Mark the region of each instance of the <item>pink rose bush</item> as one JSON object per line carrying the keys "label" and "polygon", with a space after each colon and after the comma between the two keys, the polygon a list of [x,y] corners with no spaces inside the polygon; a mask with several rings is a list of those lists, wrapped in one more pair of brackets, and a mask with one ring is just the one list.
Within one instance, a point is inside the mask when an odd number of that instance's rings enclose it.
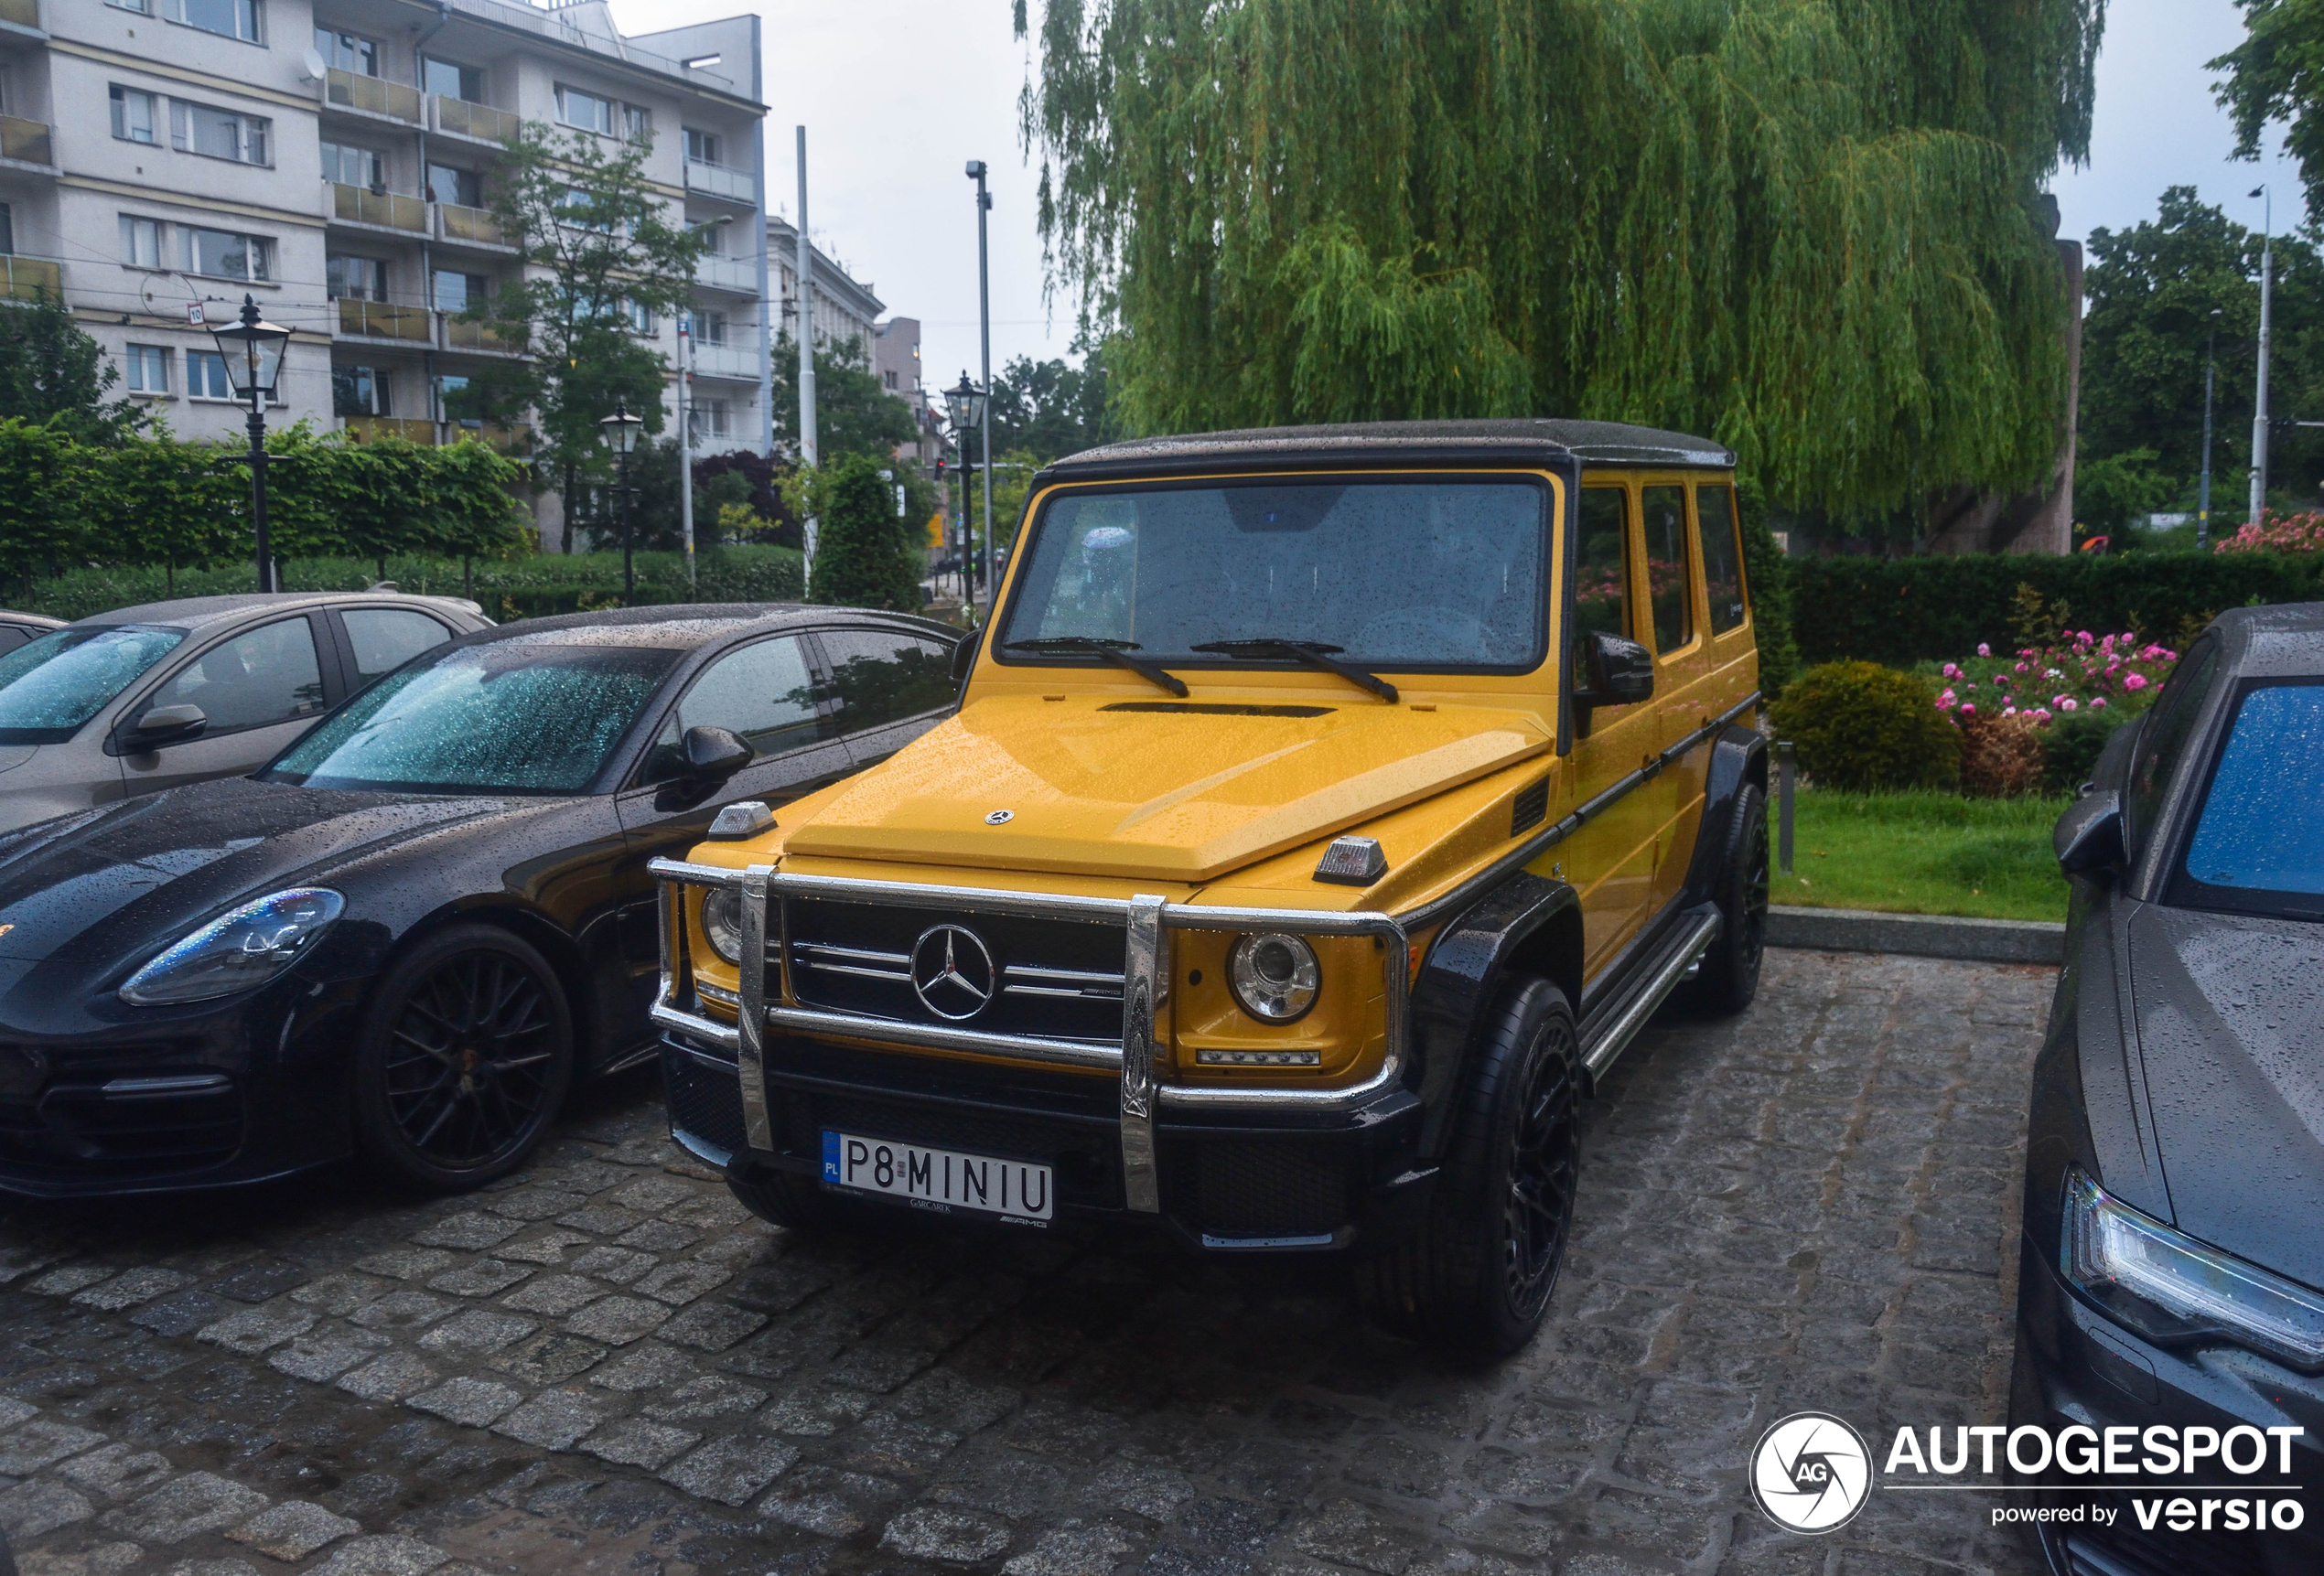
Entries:
{"label": "pink rose bush", "polygon": [[[1981,643],[1974,659],[1942,664],[1942,688],[1934,704],[1957,722],[1978,716],[2028,717],[2037,725],[2047,725],[2055,716],[2082,710],[2141,709],[2178,659],[2178,653],[2157,643],[2143,642],[2132,632],[2094,635],[2089,631],[2071,631],[2054,644],[1995,657],[1989,645]],[[2028,683],[2042,685],[2049,694],[2020,693]],[[2324,531],[2324,513],[2313,517]]]}
{"label": "pink rose bush", "polygon": [[2216,541],[2212,551],[2219,553],[2256,552],[2307,552],[2324,551],[2324,512],[2308,511],[2286,514],[2265,510],[2258,520],[2241,527],[2234,536]]}

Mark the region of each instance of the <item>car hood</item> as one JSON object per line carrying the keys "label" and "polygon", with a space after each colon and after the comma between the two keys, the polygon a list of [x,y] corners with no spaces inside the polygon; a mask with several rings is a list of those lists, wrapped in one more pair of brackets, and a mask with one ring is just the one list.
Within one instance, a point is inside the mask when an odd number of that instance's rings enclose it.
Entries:
{"label": "car hood", "polygon": [[1142,702],[1003,696],[979,700],[874,770],[842,788],[805,822],[786,831],[787,852],[1199,883],[1548,750],[1553,741],[1530,712],[1452,706],[1426,711],[1368,701],[1329,705]]}
{"label": "car hood", "polygon": [[2145,1079],[2176,1227],[2202,1240],[2310,1286],[2324,1289],[2324,926],[2146,905],[2131,921],[2132,979]]}
{"label": "car hood", "polygon": [[0,960],[102,960],[170,939],[236,903],[285,886],[325,881],[332,871],[398,840],[508,809],[509,800],[321,790],[238,778],[194,784],[35,825],[0,840]]}

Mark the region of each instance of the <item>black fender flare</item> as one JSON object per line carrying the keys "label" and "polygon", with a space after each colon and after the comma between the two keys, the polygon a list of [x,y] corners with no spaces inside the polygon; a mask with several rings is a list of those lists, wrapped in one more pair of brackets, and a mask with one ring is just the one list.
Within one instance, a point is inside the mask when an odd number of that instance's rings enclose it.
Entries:
{"label": "black fender flare", "polygon": [[1511,973],[1538,972],[1564,988],[1578,1016],[1581,966],[1581,914],[1578,895],[1567,883],[1519,871],[1445,926],[1431,944],[1411,996],[1410,1020],[1417,1092],[1425,1110],[1418,1153],[1427,1160],[1441,1156],[1481,1030],[1481,1021]]}
{"label": "black fender flare", "polygon": [[1730,724],[1710,742],[1711,758],[1706,775],[1705,802],[1684,888],[1690,904],[1715,899],[1722,865],[1731,841],[1733,809],[1743,786],[1758,784],[1765,794],[1768,783],[1767,739],[1756,730]]}

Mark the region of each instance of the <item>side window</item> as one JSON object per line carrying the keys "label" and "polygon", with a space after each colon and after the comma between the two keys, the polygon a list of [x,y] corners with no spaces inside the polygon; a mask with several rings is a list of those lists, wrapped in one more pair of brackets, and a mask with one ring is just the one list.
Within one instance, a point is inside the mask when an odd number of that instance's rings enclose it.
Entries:
{"label": "side window", "polygon": [[1708,595],[1710,631],[1715,635],[1725,634],[1742,626],[1747,615],[1738,528],[1733,504],[1733,492],[1727,486],[1702,486],[1695,488],[1696,514],[1701,563]]}
{"label": "side window", "polygon": [[26,643],[32,638],[27,632],[15,626],[0,625],[0,653],[10,651]]}
{"label": "side window", "polygon": [[2142,853],[2159,806],[2218,672],[2216,642],[2203,642],[2184,657],[2143,723],[2131,763],[2125,805],[2126,829],[2134,853]]}
{"label": "side window", "polygon": [[899,632],[858,628],[823,631],[820,636],[832,670],[834,688],[840,702],[840,728],[847,733],[915,717],[952,704],[957,691],[950,676],[950,649],[939,642]]}
{"label": "side window", "polygon": [[1586,488],[1580,492],[1579,533],[1576,545],[1576,634],[1602,632],[1632,638],[1628,613],[1629,577],[1628,567],[1627,491],[1619,488]]}
{"label": "side window", "polygon": [[303,615],[272,623],[210,648],[167,681],[149,702],[147,709],[188,704],[199,707],[208,719],[207,736],[231,730],[275,724],[318,713],[323,708],[323,684],[310,624]]}
{"label": "side window", "polygon": [[1692,639],[1692,598],[1689,577],[1690,561],[1686,546],[1685,488],[1677,486],[1657,486],[1641,489],[1649,590],[1656,652],[1669,654]]}
{"label": "side window", "polygon": [[750,744],[760,758],[779,756],[813,743],[822,736],[810,667],[798,637],[780,637],[753,643],[719,659],[694,679],[652,746],[641,777],[648,785],[681,777],[687,771],[682,745],[684,730],[697,726],[726,727]]}
{"label": "side window", "polygon": [[353,653],[359,683],[365,683],[399,666],[413,656],[451,638],[449,629],[430,616],[406,609],[372,608],[342,610],[341,616]]}

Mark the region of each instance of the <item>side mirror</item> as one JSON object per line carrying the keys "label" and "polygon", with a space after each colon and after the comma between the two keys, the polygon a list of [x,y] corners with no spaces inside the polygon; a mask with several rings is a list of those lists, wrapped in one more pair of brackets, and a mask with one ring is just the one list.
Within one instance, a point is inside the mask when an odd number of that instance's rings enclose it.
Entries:
{"label": "side mirror", "polygon": [[950,666],[950,678],[956,686],[964,681],[974,665],[978,645],[978,637],[974,633],[969,633],[957,641],[952,649]]}
{"label": "side mirror", "polygon": [[189,740],[200,734],[207,727],[208,719],[202,709],[191,704],[178,704],[150,709],[144,713],[135,726],[124,736],[124,745],[131,750],[144,751]]}
{"label": "side mirror", "polygon": [[1585,707],[1629,705],[1651,699],[1654,681],[1652,657],[1641,644],[1605,631],[1587,632],[1580,644],[1580,671],[1574,696],[1576,705]]}
{"label": "side mirror", "polygon": [[2053,835],[2053,849],[2063,874],[2071,875],[2118,871],[2128,863],[2119,794],[2113,790],[2086,794],[2067,809],[2057,823]]}
{"label": "side mirror", "polygon": [[683,748],[690,773],[698,779],[715,781],[728,778],[756,756],[753,747],[727,728],[704,725],[687,728],[683,736]]}

